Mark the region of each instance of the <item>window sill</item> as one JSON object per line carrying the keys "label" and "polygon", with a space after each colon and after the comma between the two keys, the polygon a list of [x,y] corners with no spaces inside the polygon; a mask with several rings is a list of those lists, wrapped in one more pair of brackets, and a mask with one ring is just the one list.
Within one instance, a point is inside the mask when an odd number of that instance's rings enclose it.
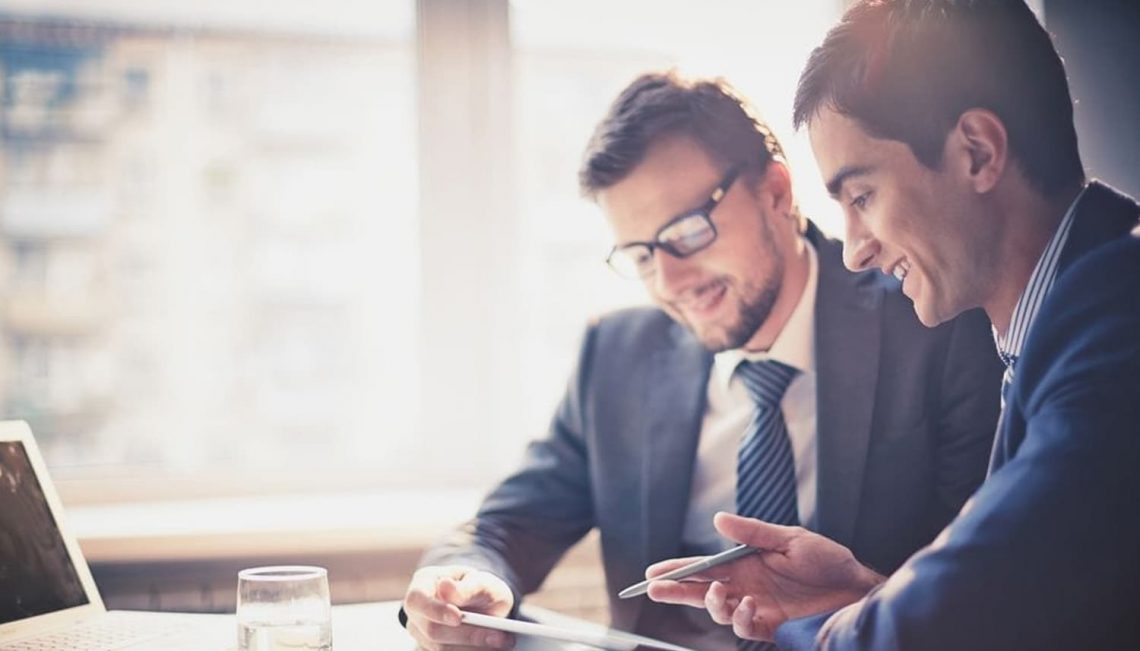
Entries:
{"label": "window sill", "polygon": [[390,491],[386,492],[264,496],[256,497],[73,506],[68,508],[68,521],[90,563],[120,563],[217,559],[247,557],[259,558],[306,556],[423,548],[447,530],[472,517],[482,496],[477,491]]}

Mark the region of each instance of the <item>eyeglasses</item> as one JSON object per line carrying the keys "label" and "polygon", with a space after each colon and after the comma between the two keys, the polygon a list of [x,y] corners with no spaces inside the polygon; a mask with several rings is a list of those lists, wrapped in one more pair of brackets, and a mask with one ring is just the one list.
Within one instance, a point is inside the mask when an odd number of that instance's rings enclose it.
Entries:
{"label": "eyeglasses", "polygon": [[677,258],[686,258],[711,245],[717,237],[717,230],[711,219],[711,212],[722,200],[740,172],[742,166],[736,165],[731,168],[704,204],[696,210],[679,215],[662,226],[656,233],[652,241],[632,242],[614,246],[606,259],[607,264],[619,274],[630,279],[643,278],[652,274],[656,268],[654,253],[658,248]]}

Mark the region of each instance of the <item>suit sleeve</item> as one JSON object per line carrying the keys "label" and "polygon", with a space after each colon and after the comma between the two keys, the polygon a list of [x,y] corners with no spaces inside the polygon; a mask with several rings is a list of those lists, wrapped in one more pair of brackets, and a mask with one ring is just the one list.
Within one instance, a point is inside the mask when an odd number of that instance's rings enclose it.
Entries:
{"label": "suit sleeve", "polygon": [[589,453],[584,436],[586,421],[585,397],[588,391],[596,328],[592,326],[585,335],[577,367],[545,438],[529,444],[520,468],[493,489],[485,499],[474,518],[429,549],[421,560],[420,566],[456,564],[472,566],[492,572],[505,580],[515,593],[516,608],[521,596],[536,590],[562,555],[594,526],[593,499],[588,464]]}
{"label": "suit sleeve", "polygon": [[1018,366],[1014,389],[1018,406],[1005,416],[1024,420],[1025,436],[1015,455],[988,479],[950,526],[865,599],[831,615],[788,621],[778,630],[777,641],[785,649],[873,650],[1012,649],[1133,649],[1140,634],[1140,515],[1140,284],[1140,241],[1113,244],[1109,255],[1083,261],[1057,283],[1036,320],[1032,336]]}
{"label": "suit sleeve", "polygon": [[950,521],[984,480],[1000,409],[1000,390],[1002,367],[987,317],[982,310],[972,310],[953,320],[943,368],[937,387],[936,398],[938,405],[935,440],[934,490],[939,507],[932,531],[937,531]]}

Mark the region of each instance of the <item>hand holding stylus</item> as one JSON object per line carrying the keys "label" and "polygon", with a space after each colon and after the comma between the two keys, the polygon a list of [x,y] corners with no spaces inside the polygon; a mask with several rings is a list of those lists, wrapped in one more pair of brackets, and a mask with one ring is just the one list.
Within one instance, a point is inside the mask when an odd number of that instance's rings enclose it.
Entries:
{"label": "hand holding stylus", "polygon": [[[703,557],[695,561],[688,563],[669,571],[626,588],[619,593],[619,598],[625,599],[646,594],[651,581],[673,580],[677,581],[700,573],[722,564],[730,562],[753,553],[758,550],[747,545],[742,544],[712,556]],[[679,559],[674,562],[682,562],[690,559]]]}
{"label": "hand holding stylus", "polygon": [[692,559],[672,559],[652,565],[645,571],[649,580],[648,597],[655,601],[707,609],[713,620],[722,625],[731,625],[740,638],[771,640],[777,626],[787,620],[833,610],[857,601],[885,579],[858,562],[849,549],[825,537],[800,527],[776,525],[719,512],[713,520],[717,530],[725,537],[753,548],[753,552],[737,559],[688,576],[686,581],[664,579],[665,575],[689,564]]}

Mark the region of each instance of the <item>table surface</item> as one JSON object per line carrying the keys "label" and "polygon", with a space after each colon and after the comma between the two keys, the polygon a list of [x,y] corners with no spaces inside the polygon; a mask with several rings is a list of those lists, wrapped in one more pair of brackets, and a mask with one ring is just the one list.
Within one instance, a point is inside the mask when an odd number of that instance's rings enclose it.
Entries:
{"label": "table surface", "polygon": [[[417,645],[398,622],[399,601],[392,601],[333,607],[333,635],[334,651],[414,651]],[[590,651],[595,648],[579,644],[567,643],[524,636],[517,636],[514,651]],[[524,606],[525,613],[532,618],[546,621],[557,620],[568,622],[571,618],[540,609]]]}
{"label": "table surface", "polygon": [[[337,606],[332,609],[333,643],[334,651],[415,651],[417,645],[407,632],[400,626],[397,615],[401,604],[397,601],[382,602]],[[517,636],[515,651],[589,651],[594,648],[579,644],[567,643],[525,636]],[[539,608],[523,606],[527,616],[552,623],[564,623],[577,620]],[[234,615],[203,615],[198,617],[209,619],[215,633],[220,628],[235,630]],[[232,644],[222,651],[236,651]],[[218,638],[211,636],[211,641]]]}
{"label": "table surface", "polygon": [[332,615],[334,651],[410,651],[417,648],[413,640],[398,622],[398,613],[400,605],[398,601],[338,606],[334,607]]}

